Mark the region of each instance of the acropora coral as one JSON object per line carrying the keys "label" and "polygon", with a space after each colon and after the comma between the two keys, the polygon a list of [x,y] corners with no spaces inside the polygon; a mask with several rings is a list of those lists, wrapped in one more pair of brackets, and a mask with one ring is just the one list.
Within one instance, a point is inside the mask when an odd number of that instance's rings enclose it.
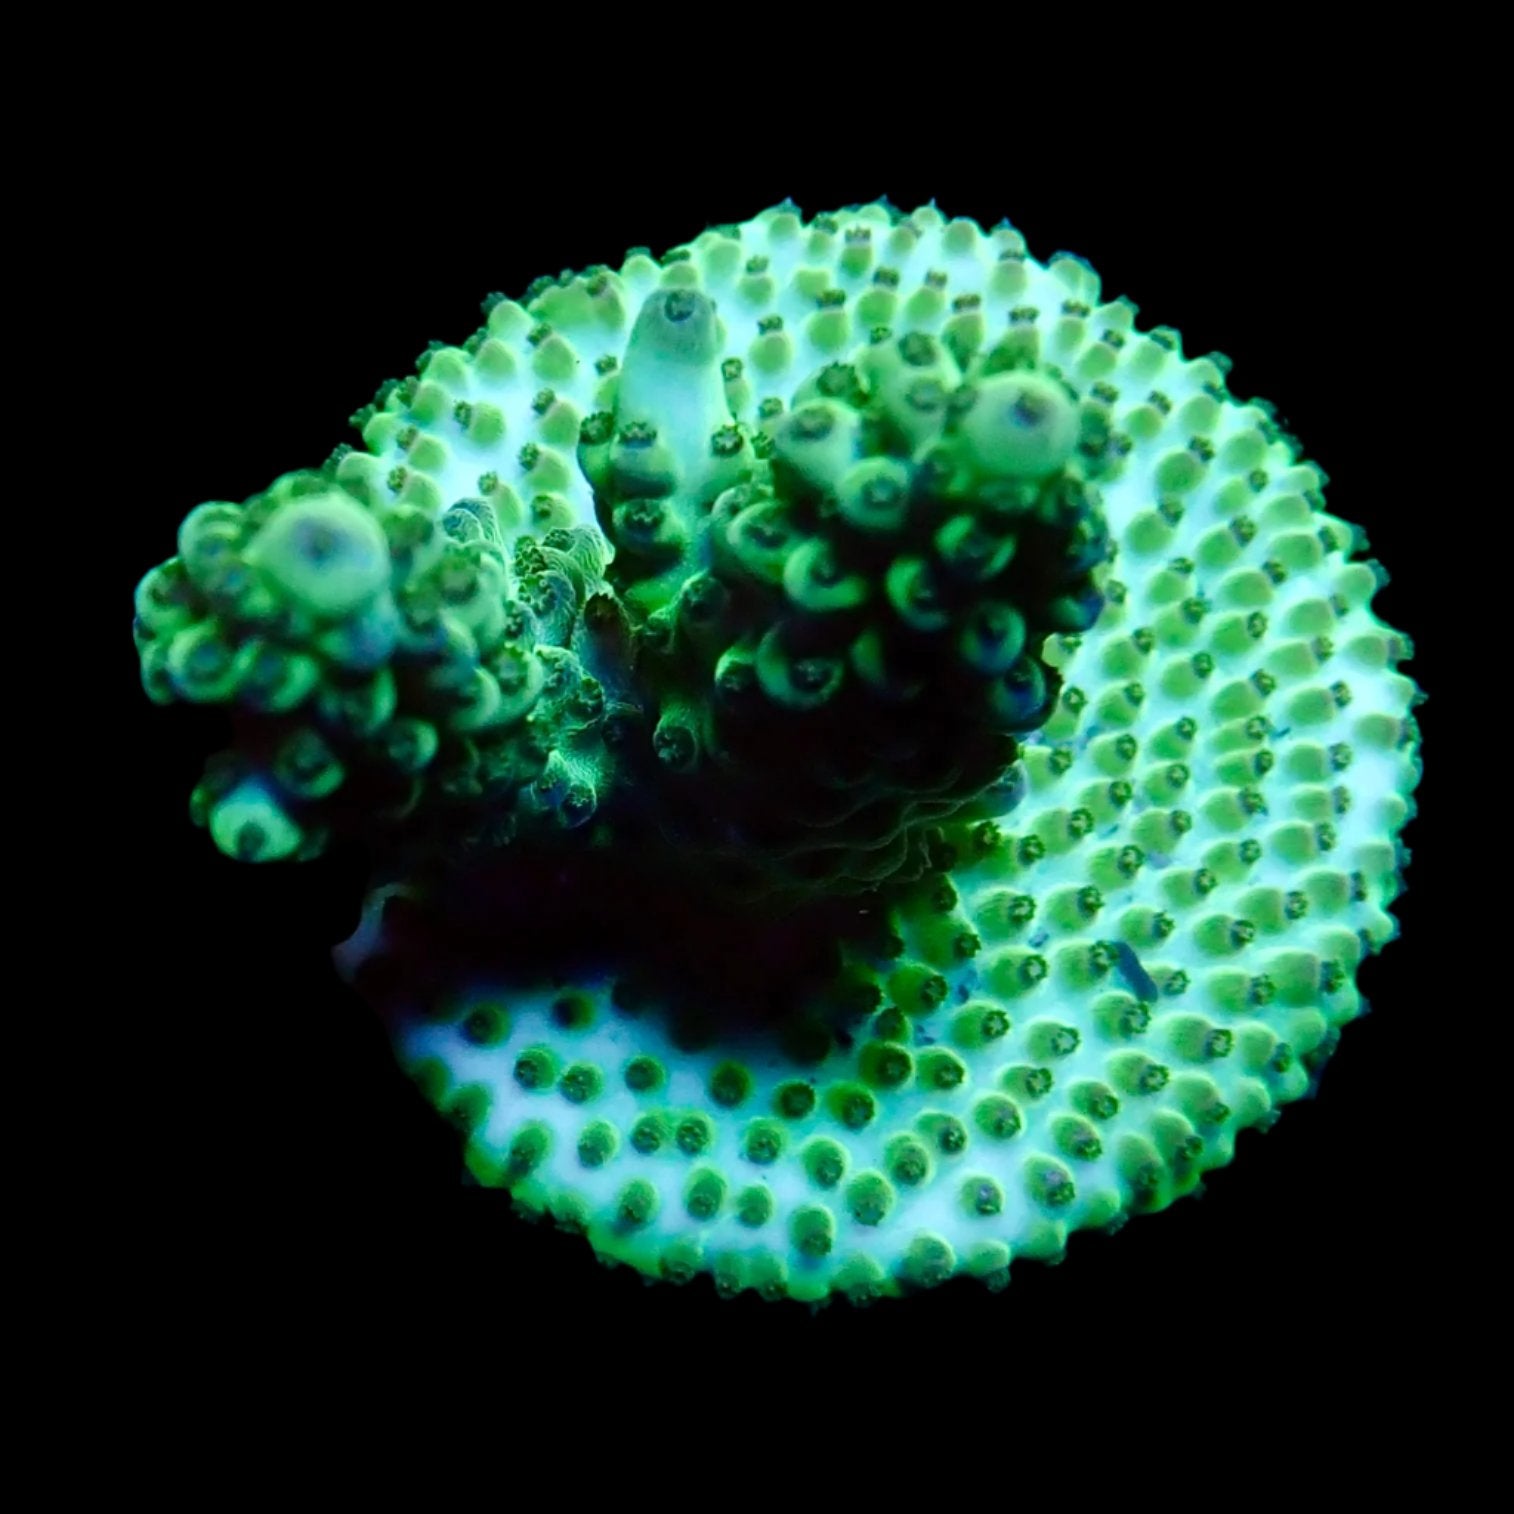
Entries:
{"label": "acropora coral", "polygon": [[227,708],[235,739],[208,763],[190,810],[222,852],[247,862],[310,859],[337,836],[367,844],[377,885],[339,964],[386,1015],[400,1062],[461,1134],[470,1173],[647,1275],[818,1303],[837,1292],[859,1302],[969,1274],[1001,1287],[1015,1257],[1059,1258],[1072,1231],[1167,1207],[1307,1089],[1362,1004],[1355,970],[1390,940],[1419,763],[1408,643],[1370,608],[1384,575],[1267,405],[1231,397],[1222,356],[1186,358],[1174,330],[1146,329],[1077,257],[1033,260],[1016,230],[875,203],[808,220],[789,203],[665,253],[536,281],[520,300],[492,296],[472,337],[433,348],[352,417],[362,441],[240,503],[202,503],[137,591],[135,633],[148,696]]}

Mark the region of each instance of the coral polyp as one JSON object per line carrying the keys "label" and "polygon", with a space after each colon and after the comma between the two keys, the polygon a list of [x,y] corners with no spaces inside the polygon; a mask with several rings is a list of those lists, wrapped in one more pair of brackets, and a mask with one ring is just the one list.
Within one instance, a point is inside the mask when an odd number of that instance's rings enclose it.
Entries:
{"label": "coral polyp", "polygon": [[368,846],[375,888],[338,964],[385,1015],[399,1060],[460,1135],[471,1175],[649,1276],[812,1302],[897,1295],[967,1273],[1000,1287],[1016,1258],[1059,1259],[1071,1233],[1167,1207],[1308,1089],[1362,1003],[1356,969],[1391,939],[1419,762],[1408,642],[1372,612],[1384,575],[1268,405],[1231,396],[1222,356],[1186,357],[1174,330],[1144,329],[1080,258],[1032,259],[1017,231],[876,203],[806,220],[787,204],[668,252],[536,282],[521,300],[490,297],[483,326],[459,346],[438,345],[352,417],[362,441],[240,503],[202,503],[137,591],[135,631],[149,697],[226,707],[234,740],[209,761],[190,808],[220,850],[242,861],[301,861],[346,837]]}

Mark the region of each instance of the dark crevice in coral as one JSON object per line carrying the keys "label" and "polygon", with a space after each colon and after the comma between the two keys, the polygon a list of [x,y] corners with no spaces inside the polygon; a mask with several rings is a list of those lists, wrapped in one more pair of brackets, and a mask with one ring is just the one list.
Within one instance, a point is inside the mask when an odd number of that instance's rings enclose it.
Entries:
{"label": "dark crevice in coral", "polygon": [[852,980],[843,965],[843,945],[878,961],[890,954],[890,909],[880,893],[814,903],[773,917],[712,900],[706,880],[650,841],[645,846],[581,847],[573,851],[512,847],[488,860],[404,886],[384,903],[378,950],[359,969],[355,986],[391,1014],[450,1014],[483,984],[494,994],[604,986],[615,1013],[666,1015],[674,1042],[686,1049],[776,1036],[797,1061],[818,1058],[877,1006],[877,987]]}

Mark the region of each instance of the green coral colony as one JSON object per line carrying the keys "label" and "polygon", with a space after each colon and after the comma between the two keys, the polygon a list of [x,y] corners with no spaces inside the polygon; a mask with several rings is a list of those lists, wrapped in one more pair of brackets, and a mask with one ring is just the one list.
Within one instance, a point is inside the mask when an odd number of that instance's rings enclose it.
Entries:
{"label": "green coral colony", "polygon": [[[391,869],[340,960],[351,972],[383,953],[384,908],[429,870],[467,879],[470,857],[521,858],[514,884],[478,883],[486,912],[533,893],[572,911],[576,873],[621,859],[620,908],[662,897],[662,954],[700,956],[707,936],[737,942],[704,977],[704,1033],[630,991],[635,953],[511,975],[508,965],[398,1003],[398,1057],[464,1136],[468,1170],[645,1275],[820,1303],[838,1292],[859,1302],[969,1274],[1001,1287],[1013,1257],[1060,1258],[1070,1233],[1167,1206],[1308,1088],[1343,1026],[1362,1011],[1354,969],[1389,940],[1418,760],[1407,643],[1369,608],[1383,576],[1266,406],[1229,396],[1223,357],[1186,358],[1173,330],[1144,330],[1079,258],[1031,259],[1018,232],[879,203],[808,221],[786,204],[667,253],[536,282],[522,301],[490,299],[485,325],[460,346],[437,345],[353,418],[363,442],[241,504],[202,504],[137,593],[136,637],[150,697],[229,706],[237,734],[194,792],[192,814],[235,859],[309,858],[336,835],[366,837]],[[721,1030],[722,980],[734,996],[772,940],[833,928],[826,971],[796,980],[793,1014]]]}

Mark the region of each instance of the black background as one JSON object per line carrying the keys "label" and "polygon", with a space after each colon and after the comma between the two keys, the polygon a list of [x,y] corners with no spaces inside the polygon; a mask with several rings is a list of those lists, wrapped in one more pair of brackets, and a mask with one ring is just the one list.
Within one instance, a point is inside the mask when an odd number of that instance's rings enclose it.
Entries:
{"label": "black background", "polygon": [[[1447,859],[1438,809],[1436,688],[1449,654],[1431,610],[1439,588],[1411,428],[1430,429],[1405,344],[1428,274],[1421,183],[1348,130],[1296,151],[1231,143],[1206,156],[1203,135],[1155,127],[1067,144],[1051,116],[1028,129],[950,139],[877,131],[857,153],[684,130],[670,158],[640,131],[578,143],[482,114],[461,123],[424,111],[357,124],[337,141],[303,135],[288,114],[280,132],[241,134],[172,117],[106,152],[86,222],[101,239],[103,281],[88,294],[116,359],[86,350],[112,395],[98,426],[124,463],[103,536],[113,631],[97,664],[111,712],[104,754],[121,784],[118,831],[97,885],[112,903],[114,1006],[102,1069],[114,1088],[97,1159],[122,1198],[101,1238],[116,1280],[165,1337],[356,1320],[377,1350],[443,1335],[487,1351],[601,1341],[761,1353],[967,1349],[986,1337],[1015,1343],[1027,1362],[1066,1349],[1098,1376],[1118,1361],[1164,1355],[1195,1375],[1243,1376],[1256,1361],[1356,1362],[1368,1350],[1415,1352],[1429,1339],[1442,1288],[1441,1117],[1431,1106],[1448,1007],[1435,990]],[[1210,1177],[1206,1194],[1107,1238],[1077,1235],[1062,1267],[1021,1264],[1002,1296],[965,1283],[867,1312],[717,1300],[705,1279],[681,1291],[601,1268],[582,1241],[519,1222],[503,1195],[462,1187],[455,1139],[395,1068],[379,1025],[335,977],[327,953],[356,923],[361,860],[342,854],[303,868],[242,869],[219,858],[185,810],[215,718],[150,707],[140,694],[128,626],[134,581],[173,550],[177,521],[201,499],[241,499],[289,468],[320,463],[382,379],[407,373],[429,339],[461,340],[491,289],[518,296],[534,275],[671,246],[792,194],[807,215],[886,194],[906,209],[935,197],[944,213],[1014,221],[1039,259],[1065,247],[1091,260],[1108,294],[1129,293],[1146,323],[1177,326],[1191,355],[1219,349],[1234,358],[1233,393],[1269,397],[1330,477],[1329,508],[1363,525],[1393,576],[1376,609],[1416,638],[1428,761],[1399,940],[1360,975],[1374,1012],[1348,1029],[1316,1099],[1288,1108],[1275,1131],[1242,1136],[1236,1164]]]}

